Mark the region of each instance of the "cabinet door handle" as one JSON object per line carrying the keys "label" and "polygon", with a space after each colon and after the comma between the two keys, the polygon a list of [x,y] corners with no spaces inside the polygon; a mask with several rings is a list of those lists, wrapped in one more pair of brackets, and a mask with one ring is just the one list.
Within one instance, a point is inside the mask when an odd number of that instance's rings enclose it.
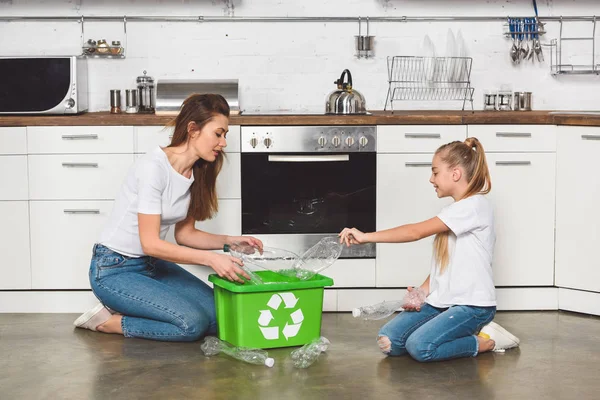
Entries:
{"label": "cabinet door handle", "polygon": [[98,209],[64,209],[64,214],[100,214],[100,210]]}
{"label": "cabinet door handle", "polygon": [[66,162],[61,164],[63,165],[61,166],[68,168],[98,168],[99,164],[97,163],[70,163]]}
{"label": "cabinet door handle", "polygon": [[275,155],[268,155],[268,162],[340,162],[349,161],[349,154],[341,154],[339,155]]}
{"label": "cabinet door handle", "polygon": [[72,135],[62,135],[62,139],[65,140],[97,140],[98,138],[98,134],[74,134]]}
{"label": "cabinet door handle", "polygon": [[495,164],[499,166],[513,166],[530,165],[532,164],[531,161],[496,161]]}
{"label": "cabinet door handle", "polygon": [[532,137],[532,133],[520,132],[496,132],[496,137],[508,137],[512,138],[515,137],[524,138],[528,138]]}
{"label": "cabinet door handle", "polygon": [[441,134],[437,133],[405,133],[405,138],[420,138],[435,139],[439,139],[441,138]]}
{"label": "cabinet door handle", "polygon": [[407,167],[431,167],[433,163],[429,162],[406,162],[405,165]]}
{"label": "cabinet door handle", "polygon": [[597,135],[585,134],[580,137],[584,140],[600,140],[600,135]]}

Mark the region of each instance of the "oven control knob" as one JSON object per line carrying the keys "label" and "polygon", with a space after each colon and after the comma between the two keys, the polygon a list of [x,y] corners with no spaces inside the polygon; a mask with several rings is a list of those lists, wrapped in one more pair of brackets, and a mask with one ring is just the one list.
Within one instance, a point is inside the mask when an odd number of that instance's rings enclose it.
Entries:
{"label": "oven control knob", "polygon": [[266,148],[270,148],[272,145],[272,139],[270,138],[265,138],[263,142]]}
{"label": "oven control knob", "polygon": [[334,136],[332,139],[332,143],[334,147],[339,147],[341,143],[341,139],[337,136]]}
{"label": "oven control knob", "polygon": [[347,137],[345,141],[347,146],[349,147],[353,146],[354,142],[355,144],[355,139],[353,137],[349,136],[350,137]]}
{"label": "oven control knob", "polygon": [[75,105],[75,100],[72,98],[70,98],[66,101],[65,106],[68,110],[69,109],[73,108]]}
{"label": "oven control knob", "polygon": [[368,139],[364,136],[359,139],[359,143],[361,147],[366,147],[367,143],[368,145]]}
{"label": "oven control knob", "polygon": [[256,147],[258,144],[258,139],[256,137],[252,137],[250,140],[250,146],[251,144],[252,148],[256,148]]}
{"label": "oven control knob", "polygon": [[319,147],[324,147],[327,142],[326,138],[322,136],[318,138],[318,144],[321,146]]}

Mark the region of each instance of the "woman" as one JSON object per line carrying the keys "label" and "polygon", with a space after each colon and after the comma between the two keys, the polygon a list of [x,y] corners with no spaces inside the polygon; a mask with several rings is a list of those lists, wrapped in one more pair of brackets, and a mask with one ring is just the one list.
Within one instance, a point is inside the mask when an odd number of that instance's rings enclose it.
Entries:
{"label": "woman", "polygon": [[[195,222],[211,218],[217,211],[216,178],[222,166],[228,128],[229,107],[223,96],[211,94],[188,96],[174,122],[174,134],[171,144],[165,148],[157,147],[141,158],[132,166],[116,198],[110,219],[93,251],[89,275],[92,290],[101,303],[78,318],[74,323],[78,327],[106,333],[117,333],[125,336],[167,341],[193,341],[216,331],[215,307],[212,289],[202,281],[180,267],[176,263],[208,265],[221,277],[244,283],[240,276],[250,279],[241,268],[242,261],[234,257],[209,251],[223,248],[224,244],[243,243],[262,249],[262,241],[251,237],[235,237],[212,234],[195,229]],[[174,224],[176,244],[165,241],[167,231]]]}

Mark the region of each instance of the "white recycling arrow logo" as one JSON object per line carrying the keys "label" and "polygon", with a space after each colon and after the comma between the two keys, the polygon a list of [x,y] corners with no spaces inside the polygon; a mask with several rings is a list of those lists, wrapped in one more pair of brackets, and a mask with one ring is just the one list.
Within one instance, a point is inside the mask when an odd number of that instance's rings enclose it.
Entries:
{"label": "white recycling arrow logo", "polygon": [[[283,302],[285,309],[291,309],[295,307],[299,299],[292,293],[286,292],[273,294],[267,303],[267,307],[271,309],[261,310],[258,320],[259,327],[265,339],[270,340],[275,340],[280,338],[280,327],[276,326],[269,326],[272,320],[274,320],[271,310],[278,310]],[[298,309],[290,313],[291,320],[291,324],[287,322],[281,331],[286,340],[297,335],[302,325],[304,318],[302,311],[299,307]]]}

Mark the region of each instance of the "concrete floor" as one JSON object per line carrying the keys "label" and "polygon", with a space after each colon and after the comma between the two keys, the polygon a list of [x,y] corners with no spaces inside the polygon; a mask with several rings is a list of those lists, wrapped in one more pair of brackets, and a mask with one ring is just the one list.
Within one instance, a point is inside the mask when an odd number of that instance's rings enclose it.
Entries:
{"label": "concrete floor", "polygon": [[0,314],[0,399],[226,399],[418,399],[600,399],[600,318],[562,312],[501,312],[494,319],[522,339],[521,348],[503,353],[489,353],[473,358],[420,365],[408,357],[387,358],[379,353],[374,338],[381,321],[365,322],[353,319],[349,313],[324,314],[322,334],[332,341],[329,351],[307,370],[295,369],[288,357],[291,349],[276,349],[268,353],[277,360],[274,368],[248,365],[221,355],[205,359],[198,343],[165,343],[134,339],[77,329],[71,325],[76,315],[64,314]]}

